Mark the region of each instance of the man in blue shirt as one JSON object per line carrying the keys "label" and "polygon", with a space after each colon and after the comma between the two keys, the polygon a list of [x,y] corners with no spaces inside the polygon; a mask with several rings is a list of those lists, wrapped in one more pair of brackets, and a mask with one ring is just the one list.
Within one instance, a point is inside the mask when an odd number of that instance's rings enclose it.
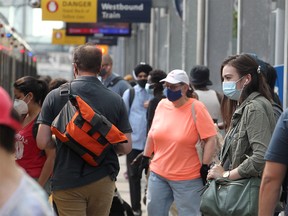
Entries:
{"label": "man in blue shirt", "polygon": [[[131,125],[133,131],[131,135],[132,143],[132,150],[127,156],[127,167],[129,183],[130,191],[130,195],[132,208],[135,216],[141,215],[141,178],[138,174],[138,166],[131,166],[131,162],[135,159],[137,155],[143,152],[146,141],[147,127],[147,121],[146,114],[149,100],[151,99],[153,95],[149,94],[145,89],[148,77],[150,71],[152,71],[152,67],[145,63],[141,63],[136,66],[133,72],[137,80],[137,85],[131,90],[126,90],[123,95],[123,99],[128,112],[129,117],[129,121]],[[131,97],[133,97],[133,101],[132,102]]]}

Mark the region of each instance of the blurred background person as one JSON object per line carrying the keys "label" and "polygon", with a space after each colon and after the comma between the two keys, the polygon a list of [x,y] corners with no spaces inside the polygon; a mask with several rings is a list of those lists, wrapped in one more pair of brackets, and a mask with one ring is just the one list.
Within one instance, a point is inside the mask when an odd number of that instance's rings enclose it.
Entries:
{"label": "blurred background person", "polygon": [[57,88],[63,84],[69,82],[65,79],[61,78],[57,78],[53,79],[50,81],[48,86],[49,92],[52,91],[52,90]]}
{"label": "blurred background person", "polygon": [[203,102],[212,118],[214,122],[214,123],[221,122],[222,122],[222,118],[221,114],[220,105],[222,99],[222,95],[216,91],[208,88],[207,85],[212,85],[212,80],[211,82],[209,78],[210,74],[209,68],[203,65],[197,65],[191,69],[190,76],[190,82],[196,93],[199,101]]}
{"label": "blurred background person", "polygon": [[163,92],[164,88],[163,85],[164,84],[159,81],[167,77],[167,75],[164,71],[160,70],[154,70],[150,72],[148,77],[148,81],[145,87],[146,91],[150,94],[154,96],[148,103],[147,114],[147,134],[149,131],[150,127],[151,127],[155,112],[157,106],[160,101],[164,98],[166,98],[166,97]]}
{"label": "blurred background person", "polygon": [[133,87],[137,84],[135,80],[134,80],[132,75],[130,74],[128,74],[124,76],[124,81],[125,79],[128,83],[129,81],[129,84]]}
{"label": "blurred background person", "polygon": [[141,207],[141,179],[138,173],[138,166],[131,165],[132,161],[141,153],[143,152],[145,146],[147,131],[147,111],[148,103],[153,96],[145,91],[145,86],[147,82],[148,76],[150,71],[152,71],[152,67],[148,64],[144,63],[141,63],[134,68],[134,74],[137,79],[137,84],[132,88],[126,90],[123,95],[123,99],[129,116],[129,121],[131,125],[133,131],[131,135],[132,143],[132,150],[127,156],[126,164],[129,183],[131,205],[135,216],[139,216],[142,214]]}
{"label": "blurred background person", "polygon": [[109,89],[110,89],[121,96],[121,98],[126,89],[130,88],[131,86],[129,83],[120,76],[114,73],[113,72],[113,62],[112,57],[108,54],[102,56],[102,67],[99,75],[102,79],[102,83]]}

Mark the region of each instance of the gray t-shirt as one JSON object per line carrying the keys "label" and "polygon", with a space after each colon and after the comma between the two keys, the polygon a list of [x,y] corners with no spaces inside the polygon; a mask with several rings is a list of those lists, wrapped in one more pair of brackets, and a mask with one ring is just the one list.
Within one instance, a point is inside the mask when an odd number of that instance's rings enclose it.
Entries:
{"label": "gray t-shirt", "polygon": [[30,177],[23,171],[22,178],[20,184],[16,190],[4,205],[0,209],[0,215],[3,216],[53,216],[54,214],[51,206],[49,205],[47,196],[43,189]]}
{"label": "gray t-shirt", "polygon": [[115,74],[111,74],[103,83],[107,88],[118,94],[122,97],[124,92],[129,88],[131,88],[131,85],[125,80],[123,78],[118,81],[114,84],[112,84],[116,77],[117,79],[119,76]]}
{"label": "gray t-shirt", "polygon": [[[59,190],[72,188],[82,186],[91,183],[109,175],[113,179],[115,179],[119,171],[119,164],[117,155],[113,148],[110,148],[105,156],[105,160],[97,167],[91,166],[87,163],[76,153],[69,148],[69,147],[57,140],[56,145],[56,157],[52,180],[52,190]],[[132,131],[130,124],[129,124],[127,112],[122,98],[117,94],[104,87],[97,77],[91,76],[80,76],[71,83],[71,93],[79,95],[83,100],[102,114],[122,132],[125,133],[131,133]],[[68,96],[60,96],[60,87],[50,92],[45,99],[37,123],[45,124],[51,126],[51,124],[68,100]]]}

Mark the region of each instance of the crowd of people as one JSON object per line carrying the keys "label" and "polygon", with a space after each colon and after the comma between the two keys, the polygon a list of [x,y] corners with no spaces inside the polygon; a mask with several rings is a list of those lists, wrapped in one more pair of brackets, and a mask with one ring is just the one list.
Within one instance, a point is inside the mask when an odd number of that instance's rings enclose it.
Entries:
{"label": "crowd of people", "polygon": [[[14,82],[14,102],[5,90],[0,87],[0,152],[1,158],[0,215],[59,215],[64,216],[95,215],[108,216],[115,196],[117,176],[120,168],[118,158],[126,154],[127,175],[133,216],[142,216],[142,197],[149,216],[165,216],[169,215],[190,216],[200,216],[201,191],[206,183],[211,180],[221,178],[231,181],[239,179],[255,177],[262,178],[259,199],[259,215],[266,216],[280,213],[275,208],[279,200],[280,190],[286,192],[285,184],[287,167],[287,109],[282,114],[282,107],[278,95],[273,91],[277,75],[274,68],[269,64],[259,59],[256,55],[247,53],[229,56],[223,60],[220,69],[223,94],[207,87],[212,85],[209,68],[203,65],[197,65],[192,68],[189,76],[184,70],[176,69],[169,72],[153,68],[147,63],[142,62],[135,66],[131,75],[123,78],[113,71],[113,59],[109,54],[103,55],[100,49],[90,43],[76,47],[73,54],[73,69],[74,79],[70,82],[59,78],[50,80],[45,77],[38,78],[29,76],[21,77]],[[96,130],[101,134],[96,138],[99,143],[106,144],[109,136],[102,127],[102,122],[115,128],[125,135],[125,141],[107,147],[101,161],[96,165],[87,164],[88,151],[75,149],[75,143],[79,142],[66,133],[68,139],[55,138],[50,128],[55,124],[55,118],[59,122],[70,121],[87,131],[87,135],[93,137]],[[88,130],[85,124],[79,126],[80,120],[69,112],[80,113],[80,117],[86,119],[86,113],[82,113],[79,107],[79,97],[101,116],[101,121],[95,116],[90,120],[95,126]],[[221,154],[219,154],[220,164],[213,163],[213,158],[217,152],[217,133],[220,129],[225,136]],[[144,169],[148,181],[145,190],[140,186]],[[72,111],[67,108],[69,103],[75,107]],[[286,199],[287,193],[282,192],[282,199]],[[48,196],[52,197],[52,202],[48,203]],[[228,154],[221,158],[223,151]],[[201,151],[196,148],[199,142]],[[64,133],[67,128],[64,124]]]}

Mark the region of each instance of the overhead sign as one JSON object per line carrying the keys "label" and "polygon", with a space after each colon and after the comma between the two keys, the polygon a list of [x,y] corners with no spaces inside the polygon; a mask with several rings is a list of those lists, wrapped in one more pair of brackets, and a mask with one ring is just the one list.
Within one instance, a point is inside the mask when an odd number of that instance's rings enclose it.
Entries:
{"label": "overhead sign", "polygon": [[52,44],[67,45],[80,45],[85,44],[86,40],[87,39],[83,36],[66,36],[66,30],[64,29],[53,29]]}
{"label": "overhead sign", "polygon": [[42,20],[55,20],[67,22],[81,23],[85,22],[86,23],[90,22],[95,23],[97,20],[97,7],[98,1],[96,0],[43,0],[41,1],[42,13]]}
{"label": "overhead sign", "polygon": [[66,23],[66,34],[71,36],[75,35],[82,36],[131,36],[131,24],[129,23],[79,23]]}
{"label": "overhead sign", "polygon": [[96,44],[102,45],[106,45],[113,46],[117,45],[118,41],[117,37],[86,37],[86,41],[89,42]]}
{"label": "overhead sign", "polygon": [[149,23],[150,21],[151,12],[152,0],[98,0],[98,21],[101,22],[120,22],[141,23]]}

